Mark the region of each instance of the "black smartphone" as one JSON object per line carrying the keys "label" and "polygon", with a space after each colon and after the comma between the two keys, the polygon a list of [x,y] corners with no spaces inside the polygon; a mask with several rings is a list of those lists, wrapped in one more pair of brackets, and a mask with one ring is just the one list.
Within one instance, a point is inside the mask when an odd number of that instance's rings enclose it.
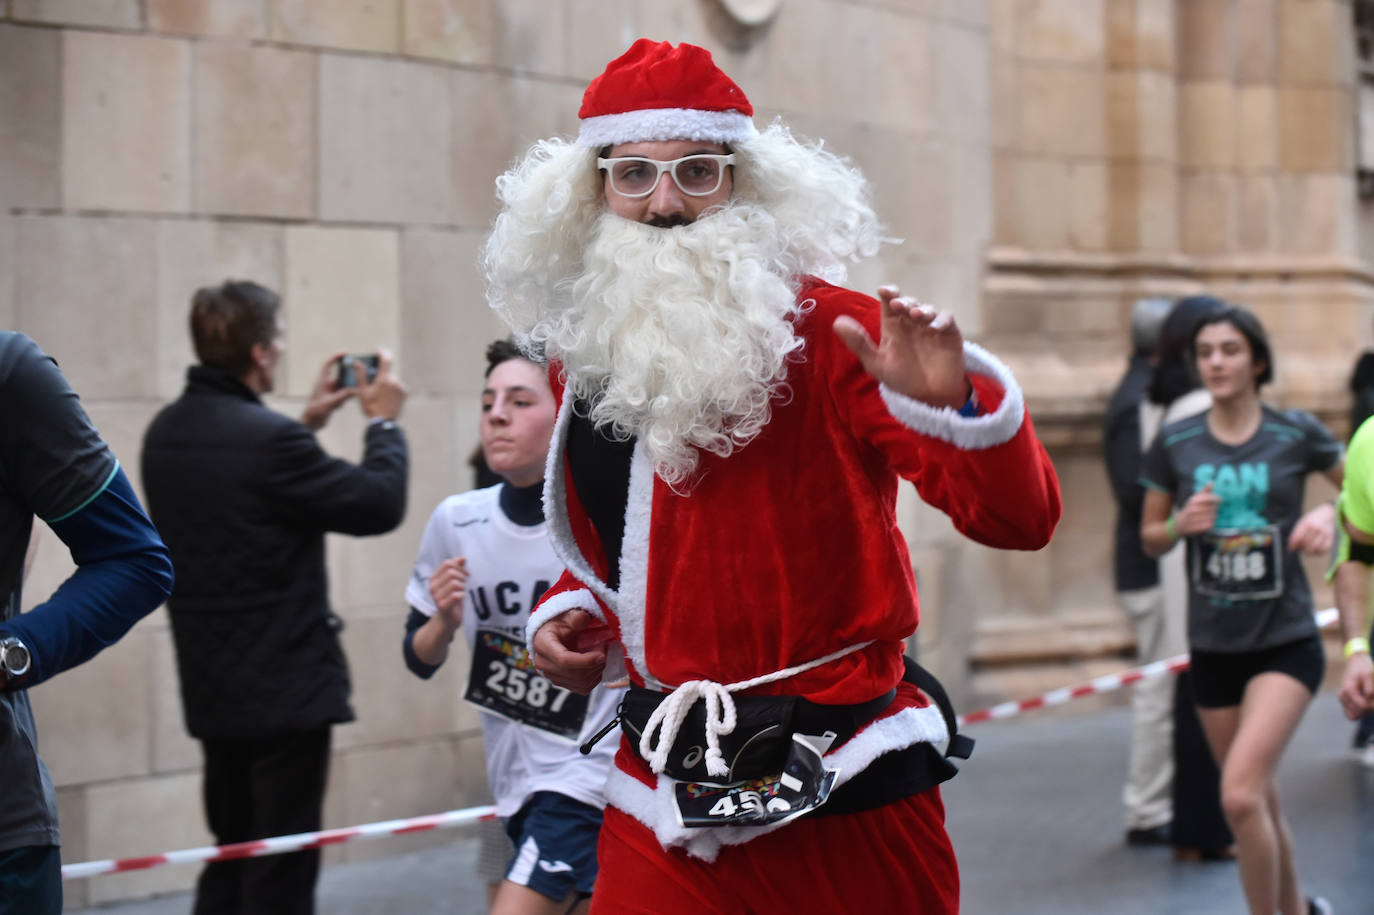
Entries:
{"label": "black smartphone", "polygon": [[375,381],[379,365],[379,354],[351,354],[339,357],[336,380],[339,387],[357,387],[358,381],[355,372],[355,364],[361,363],[364,367],[368,384]]}

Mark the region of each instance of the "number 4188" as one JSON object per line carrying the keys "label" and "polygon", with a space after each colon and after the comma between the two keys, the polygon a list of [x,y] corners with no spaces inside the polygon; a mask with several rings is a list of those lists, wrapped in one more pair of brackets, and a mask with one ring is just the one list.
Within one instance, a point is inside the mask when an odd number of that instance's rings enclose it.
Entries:
{"label": "number 4188", "polygon": [[1207,563],[1207,572],[1213,580],[1224,582],[1229,581],[1242,582],[1248,580],[1258,580],[1264,577],[1266,573],[1265,553],[1258,551],[1225,554],[1218,552],[1213,553]]}

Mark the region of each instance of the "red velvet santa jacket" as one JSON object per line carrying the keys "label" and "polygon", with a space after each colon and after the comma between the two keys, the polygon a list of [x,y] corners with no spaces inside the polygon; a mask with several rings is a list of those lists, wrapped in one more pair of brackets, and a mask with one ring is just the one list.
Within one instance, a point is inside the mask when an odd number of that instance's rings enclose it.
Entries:
{"label": "red velvet santa jacket", "polygon": [[[893,688],[902,677],[904,640],[917,629],[918,608],[909,550],[895,520],[898,477],[912,481],[923,500],[947,513],[963,535],[997,548],[1039,549],[1048,543],[1061,511],[1057,477],[1026,413],[1020,389],[1005,366],[974,344],[966,344],[966,366],[986,415],[971,418],[914,401],[880,387],[830,328],[840,314],[854,315],[879,339],[879,304],[869,297],[808,278],[798,296],[808,306],[796,326],[806,346],[788,367],[787,396],[774,400],[771,421],[755,440],[725,459],[704,453],[689,489],[680,495],[655,476],[642,447],[636,446],[632,461],[618,591],[606,587],[607,565],[598,537],[572,486],[564,453],[571,405],[556,364],[549,371],[559,409],[544,490],[551,537],[567,571],[531,614],[528,635],[567,609],[582,608],[611,625],[633,682],[665,691],[696,678],[727,685],[814,661],[852,645],[871,643],[856,652],[748,693],[799,695],[821,704],[853,704],[870,700]],[[639,758],[622,747],[608,790],[609,800],[653,828],[661,841],[712,859],[720,842],[745,841],[758,831],[746,827],[682,830],[668,803],[668,779],[657,779]],[[948,738],[944,721],[922,697],[904,702],[899,697],[877,721],[828,754],[846,781],[883,752],[925,741],[939,744]]]}

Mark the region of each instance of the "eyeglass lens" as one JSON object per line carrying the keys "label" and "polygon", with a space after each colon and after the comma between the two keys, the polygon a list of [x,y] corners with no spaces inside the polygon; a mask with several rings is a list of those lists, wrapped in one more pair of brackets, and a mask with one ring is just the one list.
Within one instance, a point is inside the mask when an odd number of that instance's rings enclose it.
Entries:
{"label": "eyeglass lens", "polygon": [[[708,155],[682,157],[671,164],[671,173],[679,189],[689,195],[700,196],[712,193],[721,185],[722,166],[716,158]],[[658,161],[645,158],[626,158],[614,162],[610,171],[612,186],[617,192],[627,196],[646,195],[654,189],[662,170]],[[671,163],[662,163],[665,167]]]}

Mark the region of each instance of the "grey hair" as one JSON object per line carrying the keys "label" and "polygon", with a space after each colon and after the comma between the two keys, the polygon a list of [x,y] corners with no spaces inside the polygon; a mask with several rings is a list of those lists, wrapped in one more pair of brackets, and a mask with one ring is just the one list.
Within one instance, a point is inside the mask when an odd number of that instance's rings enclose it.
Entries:
{"label": "grey hair", "polygon": [[1174,300],[1162,297],[1144,297],[1136,300],[1132,309],[1130,321],[1130,331],[1132,343],[1135,353],[1142,356],[1153,356],[1157,351],[1163,324],[1174,304]]}

